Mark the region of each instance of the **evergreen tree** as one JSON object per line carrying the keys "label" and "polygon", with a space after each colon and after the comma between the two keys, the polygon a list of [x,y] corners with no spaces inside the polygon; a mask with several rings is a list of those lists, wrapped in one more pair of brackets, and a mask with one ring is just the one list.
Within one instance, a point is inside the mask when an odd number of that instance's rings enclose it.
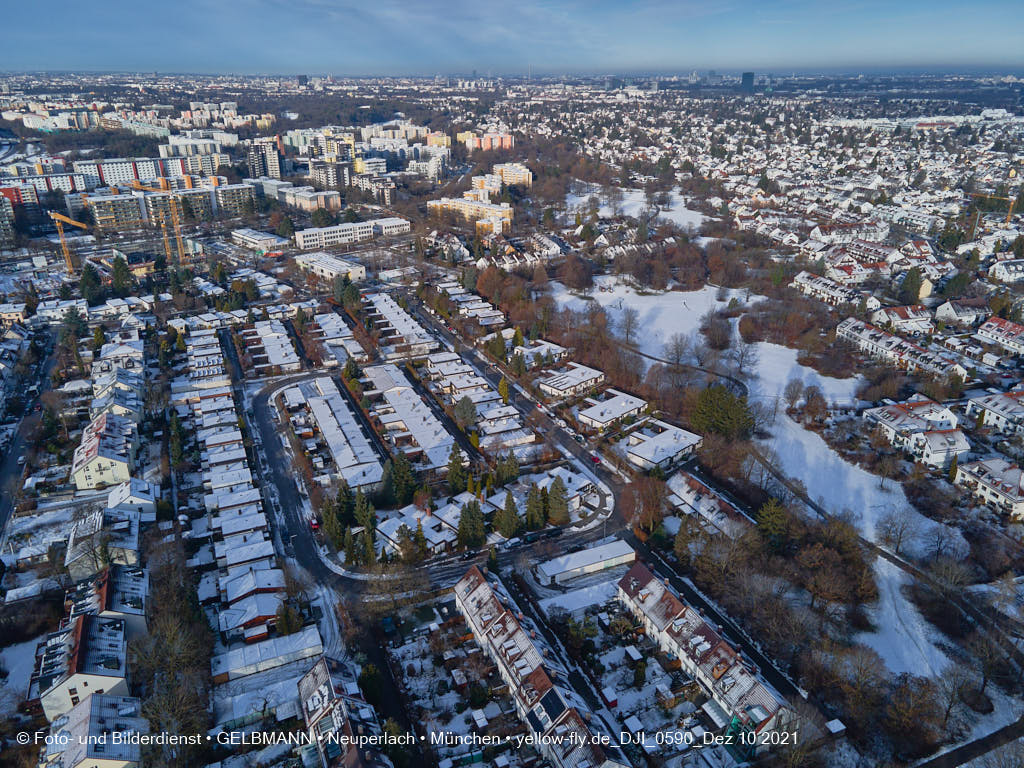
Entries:
{"label": "evergreen tree", "polygon": [[416,488],[416,479],[409,461],[404,452],[399,451],[392,462],[392,480],[395,503],[399,506],[406,506],[411,500]]}
{"label": "evergreen tree", "polygon": [[524,337],[521,330],[517,327],[515,330],[512,343],[514,348],[523,346],[525,342]]}
{"label": "evergreen tree", "polygon": [[345,556],[345,561],[347,565],[354,565],[358,564],[358,555],[354,539],[351,528],[345,528],[343,545]]}
{"label": "evergreen tree", "polygon": [[545,525],[545,519],[542,500],[540,490],[536,484],[531,484],[528,492],[526,508],[525,521],[526,528],[530,530],[537,530],[541,528]]}
{"label": "evergreen tree", "polygon": [[460,493],[466,489],[467,476],[467,472],[464,466],[464,457],[457,445],[453,444],[449,457],[448,466],[447,481],[450,489],[453,494]]}
{"label": "evergreen tree", "polygon": [[459,545],[464,548],[475,548],[480,546],[484,543],[486,536],[484,520],[479,501],[473,500],[464,505],[461,510],[457,534]]}
{"label": "evergreen tree", "polygon": [[507,539],[511,539],[515,536],[520,526],[520,521],[515,506],[515,501],[513,495],[507,491],[504,506],[497,514],[495,520],[495,526],[500,534]]}
{"label": "evergreen tree", "polygon": [[368,497],[364,495],[360,488],[356,494],[353,513],[356,525],[360,526],[367,530],[372,530],[375,526],[375,511],[373,506]]}
{"label": "evergreen tree", "polygon": [[125,259],[121,256],[117,256],[112,263],[111,272],[111,287],[115,296],[123,298],[130,293],[132,284],[132,274]]}
{"label": "evergreen tree", "polygon": [[94,330],[92,345],[92,350],[95,352],[99,352],[105,343],[105,335],[102,327],[97,326]]}
{"label": "evergreen tree", "polygon": [[569,512],[566,489],[563,481],[560,477],[556,476],[552,482],[548,494],[548,520],[553,525],[566,525],[569,521]]}
{"label": "evergreen tree", "polygon": [[711,432],[720,434],[731,440],[747,438],[753,430],[754,422],[745,398],[736,395],[722,385],[714,384],[701,391],[698,396],[696,405],[691,420],[692,426],[698,433],[705,434]]}
{"label": "evergreen tree", "polygon": [[85,299],[90,306],[101,303],[103,299],[104,294],[100,278],[95,266],[87,262],[84,266],[80,277],[79,286],[80,295]]}
{"label": "evergreen tree", "polygon": [[760,509],[757,513],[758,530],[762,537],[767,540],[772,549],[778,549],[783,546],[786,540],[789,526],[788,514],[780,502],[774,498],[770,498]]}
{"label": "evergreen tree", "polygon": [[345,526],[349,526],[355,523],[354,513],[355,503],[355,497],[346,481],[342,479],[339,485],[335,500],[334,506],[335,512],[341,523]]}
{"label": "evergreen tree", "polygon": [[503,375],[499,383],[498,390],[504,404],[508,405],[509,399],[509,386],[508,382]]}

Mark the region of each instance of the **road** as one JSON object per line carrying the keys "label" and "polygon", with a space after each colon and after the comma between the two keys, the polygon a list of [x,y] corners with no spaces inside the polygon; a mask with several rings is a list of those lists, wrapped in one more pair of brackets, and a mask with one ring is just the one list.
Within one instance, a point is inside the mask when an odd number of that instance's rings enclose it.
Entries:
{"label": "road", "polygon": [[[40,414],[32,412],[34,400],[25,403],[26,415],[21,419],[7,452],[0,466],[0,487],[4,492],[0,494],[0,534],[4,530],[12,512],[14,500],[13,494],[7,492],[7,485],[10,479],[21,476],[22,467],[18,465],[18,459],[26,453],[26,441],[40,420]],[[56,362],[56,346],[50,338],[47,356],[41,365],[41,372],[37,367],[40,395],[51,389],[51,375]]]}

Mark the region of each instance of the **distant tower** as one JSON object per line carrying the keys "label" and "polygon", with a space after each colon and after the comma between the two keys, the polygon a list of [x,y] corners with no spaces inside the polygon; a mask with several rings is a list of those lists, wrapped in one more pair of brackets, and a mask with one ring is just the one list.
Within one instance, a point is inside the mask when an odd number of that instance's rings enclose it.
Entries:
{"label": "distant tower", "polygon": [[297,75],[297,86],[304,86],[308,85],[308,75]]}
{"label": "distant tower", "polygon": [[742,93],[751,94],[754,92],[754,72],[743,72],[741,78],[741,84],[740,89]]}

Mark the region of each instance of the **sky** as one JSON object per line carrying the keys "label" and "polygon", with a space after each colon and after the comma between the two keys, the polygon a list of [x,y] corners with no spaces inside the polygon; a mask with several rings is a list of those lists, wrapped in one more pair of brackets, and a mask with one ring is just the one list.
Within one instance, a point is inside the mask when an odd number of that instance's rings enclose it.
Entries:
{"label": "sky", "polygon": [[917,68],[953,71],[972,67],[1011,72],[1024,71],[1024,36],[1020,0],[524,0],[442,0],[230,0],[92,0],[6,0],[0,7],[0,24],[6,29],[0,52],[0,70],[70,70],[363,75],[420,74],[534,74],[720,71],[754,70],[761,72]]}

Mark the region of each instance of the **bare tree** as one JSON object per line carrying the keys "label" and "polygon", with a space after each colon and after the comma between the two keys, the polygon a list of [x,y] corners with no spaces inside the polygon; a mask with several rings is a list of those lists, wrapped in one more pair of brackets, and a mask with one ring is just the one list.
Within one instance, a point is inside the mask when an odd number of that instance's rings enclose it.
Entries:
{"label": "bare tree", "polygon": [[892,548],[897,555],[901,554],[904,546],[910,545],[918,538],[920,531],[920,520],[915,512],[907,508],[891,509],[879,518],[875,527],[875,534],[881,542]]}
{"label": "bare tree", "polygon": [[691,341],[690,337],[682,333],[675,333],[669,338],[664,347],[664,353],[668,362],[672,365],[679,366],[689,357],[691,346]]}
{"label": "bare tree", "polygon": [[759,354],[755,344],[741,340],[737,345],[733,354],[736,366],[737,373],[740,377],[744,377],[747,372],[755,368],[759,361]]}
{"label": "bare tree", "polygon": [[955,709],[962,700],[964,688],[972,682],[972,675],[968,669],[958,663],[949,663],[941,672],[936,679],[941,704],[943,711],[943,727],[946,726]]}
{"label": "bare tree", "polygon": [[784,389],[784,396],[789,408],[795,408],[797,404],[803,396],[804,386],[802,380],[794,377],[788,381]]}
{"label": "bare tree", "polygon": [[628,344],[632,344],[634,337],[639,326],[639,312],[633,307],[625,307],[621,314],[620,321],[620,326],[624,340]]}

